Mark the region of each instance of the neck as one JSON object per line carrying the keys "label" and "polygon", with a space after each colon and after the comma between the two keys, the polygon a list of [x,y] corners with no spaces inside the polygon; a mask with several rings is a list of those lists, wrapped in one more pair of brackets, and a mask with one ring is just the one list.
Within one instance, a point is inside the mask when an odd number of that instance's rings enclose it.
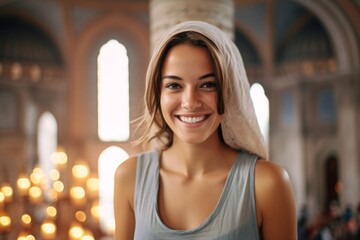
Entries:
{"label": "neck", "polygon": [[174,139],[174,143],[170,148],[163,152],[162,157],[162,167],[172,170],[189,177],[194,176],[200,176],[212,171],[222,169],[223,167],[227,168],[232,165],[236,155],[236,151],[232,149],[228,146],[220,142],[219,138],[215,138],[218,140],[210,140],[200,144],[190,144]]}

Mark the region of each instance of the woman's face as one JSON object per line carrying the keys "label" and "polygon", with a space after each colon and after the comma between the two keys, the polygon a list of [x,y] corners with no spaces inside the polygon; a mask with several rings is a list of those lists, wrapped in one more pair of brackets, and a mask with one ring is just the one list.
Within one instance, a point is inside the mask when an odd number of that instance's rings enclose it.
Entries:
{"label": "woman's face", "polygon": [[199,144],[209,139],[211,137],[218,140],[217,129],[223,117],[217,113],[217,96],[215,70],[208,52],[205,48],[199,47],[184,43],[174,46],[168,53],[165,59],[162,70],[162,75],[160,103],[162,114],[167,124],[174,133],[174,142],[178,140],[193,144]]}

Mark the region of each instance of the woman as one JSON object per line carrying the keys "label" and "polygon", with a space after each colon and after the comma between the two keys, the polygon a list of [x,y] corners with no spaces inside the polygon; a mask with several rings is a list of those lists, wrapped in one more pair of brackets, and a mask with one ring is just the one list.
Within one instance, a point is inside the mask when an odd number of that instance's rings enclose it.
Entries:
{"label": "woman", "polygon": [[116,228],[115,239],[237,239],[296,240],[296,213],[291,184],[288,175],[282,168],[267,160],[267,152],[257,122],[249,92],[249,85],[239,51],[229,38],[219,28],[203,22],[191,21],[173,26],[159,42],[155,49],[148,68],[145,98],[146,108],[142,123],[146,128],[140,142],[145,143],[155,140],[158,148],[130,158],[118,167],[116,172],[114,201]]}

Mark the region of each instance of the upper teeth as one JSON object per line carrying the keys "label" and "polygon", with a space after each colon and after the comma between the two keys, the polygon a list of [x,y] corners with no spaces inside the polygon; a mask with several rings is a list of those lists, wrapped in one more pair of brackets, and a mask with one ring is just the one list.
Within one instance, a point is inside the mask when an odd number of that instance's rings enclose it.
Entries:
{"label": "upper teeth", "polygon": [[181,121],[189,123],[196,123],[201,121],[205,119],[205,116],[195,117],[190,117],[180,116]]}

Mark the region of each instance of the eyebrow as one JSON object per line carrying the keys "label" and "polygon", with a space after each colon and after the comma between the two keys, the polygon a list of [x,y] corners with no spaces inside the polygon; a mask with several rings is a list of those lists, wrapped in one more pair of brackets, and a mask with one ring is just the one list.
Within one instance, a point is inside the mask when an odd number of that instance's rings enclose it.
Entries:
{"label": "eyebrow", "polygon": [[[180,80],[182,80],[182,78],[178,76],[174,75],[166,75],[161,78],[162,80],[165,79]],[[214,74],[216,73],[208,73],[206,74],[205,74],[199,77],[198,80],[202,80],[208,78],[217,76]]]}

